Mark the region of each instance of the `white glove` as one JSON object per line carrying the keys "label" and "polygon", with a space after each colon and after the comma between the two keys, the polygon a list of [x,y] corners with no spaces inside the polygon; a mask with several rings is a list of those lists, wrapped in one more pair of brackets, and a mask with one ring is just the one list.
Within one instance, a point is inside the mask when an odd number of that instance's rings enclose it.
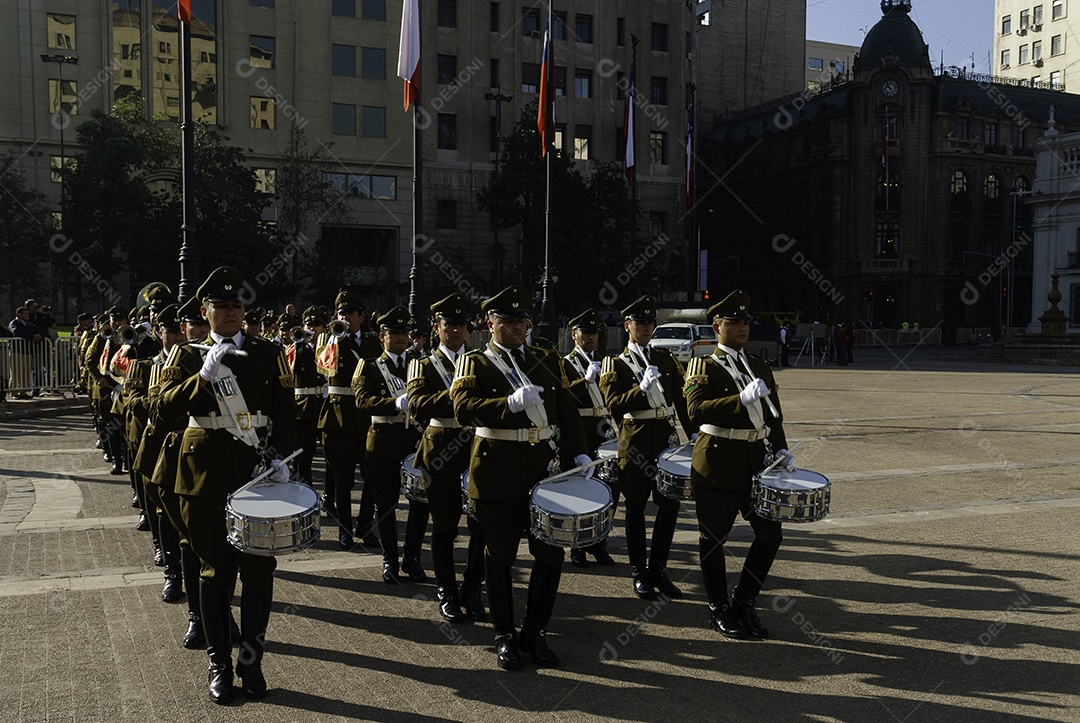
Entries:
{"label": "white glove", "polygon": [[515,413],[523,411],[527,407],[536,406],[542,403],[542,388],[536,385],[528,385],[515,391],[507,397],[508,404],[510,411]]}
{"label": "white glove", "polygon": [[760,379],[754,379],[739,394],[740,401],[745,407],[753,402],[769,395],[770,391],[768,387],[764,381]]}
{"label": "white glove", "polygon": [[783,467],[788,472],[795,472],[797,469],[793,454],[786,449],[780,449],[776,454],[776,458],[783,458],[779,466]]}
{"label": "white glove", "polygon": [[275,459],[270,462],[271,471],[268,477],[270,481],[278,483],[284,483],[290,481],[290,474],[288,468],[287,463],[280,459]]}
{"label": "white glove", "polygon": [[408,398],[406,393],[402,395],[397,397],[395,401],[396,408],[399,413],[404,414],[407,412],[408,404]]}
{"label": "white glove", "polygon": [[[576,466],[583,467],[589,464],[593,461],[592,458],[584,454],[578,454],[574,460]],[[593,467],[589,467],[584,471],[585,479],[587,480],[592,478],[595,470],[595,466]]]}
{"label": "white glove", "polygon": [[654,386],[661,377],[661,374],[658,368],[654,365],[649,365],[644,371],[639,387],[642,392],[646,392]]}
{"label": "white glove", "polygon": [[595,382],[599,379],[601,372],[601,363],[593,361],[589,366],[585,373],[585,379],[590,382]]}
{"label": "white glove", "polygon": [[228,344],[221,343],[213,345],[206,353],[199,375],[205,382],[210,382],[216,379],[221,365],[222,360],[230,348]]}

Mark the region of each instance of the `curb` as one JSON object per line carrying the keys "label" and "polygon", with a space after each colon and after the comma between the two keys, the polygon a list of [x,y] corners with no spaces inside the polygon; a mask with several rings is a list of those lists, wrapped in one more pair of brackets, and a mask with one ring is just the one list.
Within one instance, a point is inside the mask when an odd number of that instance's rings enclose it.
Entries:
{"label": "curb", "polygon": [[54,417],[72,414],[84,411],[89,413],[89,400],[83,396],[78,398],[67,398],[40,400],[25,402],[10,402],[0,407],[0,423],[10,421],[34,418]]}

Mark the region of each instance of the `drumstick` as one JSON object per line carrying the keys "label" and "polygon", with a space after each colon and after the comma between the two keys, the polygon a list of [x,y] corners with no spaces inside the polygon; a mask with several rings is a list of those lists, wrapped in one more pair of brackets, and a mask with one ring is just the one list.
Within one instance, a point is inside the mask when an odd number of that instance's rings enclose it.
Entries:
{"label": "drumstick", "polygon": [[602,463],[605,461],[604,458],[593,460],[587,464],[577,467],[541,480],[538,484],[543,484],[567,477],[576,474],[594,466]]}
{"label": "drumstick", "polygon": [[[247,485],[253,484],[262,480],[269,476],[273,472],[273,468],[271,467],[261,474],[257,476],[248,482]],[[299,448],[289,455],[283,458],[281,461],[287,463],[303,452],[303,448]]]}
{"label": "drumstick", "polygon": [[688,443],[672,448],[672,451],[662,458],[669,459],[684,450],[684,448],[689,446],[692,447],[693,445],[688,442]]}
{"label": "drumstick", "polygon": [[[226,353],[242,357],[248,356],[248,352],[238,349],[234,346],[227,349]],[[191,343],[187,347],[206,351],[214,348],[210,345]]]}
{"label": "drumstick", "polygon": [[778,456],[773,462],[755,476],[759,478],[764,476],[770,472],[787,457],[789,457],[794,450],[796,448],[801,444],[801,440],[798,440],[788,449],[786,454],[782,456]]}
{"label": "drumstick", "polygon": [[[772,391],[770,389],[770,393],[764,397],[764,400],[768,406],[770,411],[775,418],[779,418],[779,412],[775,405],[771,399],[771,395]],[[740,351],[740,357],[744,364],[751,379],[755,380],[759,379],[754,374],[748,359],[743,351]]]}

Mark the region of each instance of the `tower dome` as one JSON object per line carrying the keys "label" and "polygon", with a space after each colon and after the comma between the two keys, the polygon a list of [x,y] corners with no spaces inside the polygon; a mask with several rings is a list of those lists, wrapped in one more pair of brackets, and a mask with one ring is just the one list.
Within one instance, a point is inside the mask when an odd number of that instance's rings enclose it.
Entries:
{"label": "tower dome", "polygon": [[858,57],[853,65],[853,71],[875,68],[891,52],[899,62],[908,67],[919,66],[932,67],[929,54],[928,46],[924,41],[921,31],[910,16],[911,0],[882,0],[881,5],[883,16],[868,32],[861,47]]}

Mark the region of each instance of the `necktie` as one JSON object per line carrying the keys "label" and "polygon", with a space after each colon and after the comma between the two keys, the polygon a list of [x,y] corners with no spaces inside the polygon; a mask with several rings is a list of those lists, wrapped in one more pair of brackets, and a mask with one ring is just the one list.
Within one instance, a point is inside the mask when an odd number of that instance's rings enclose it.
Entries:
{"label": "necktie", "polygon": [[519,348],[512,350],[511,353],[513,357],[519,368],[520,368],[524,371],[525,360],[524,351],[519,346]]}
{"label": "necktie", "polygon": [[235,340],[231,337],[226,337],[221,340],[221,343],[226,344],[235,345]]}
{"label": "necktie", "polygon": [[403,356],[398,356],[395,365],[395,370],[398,377],[404,378],[405,372],[404,360]]}

